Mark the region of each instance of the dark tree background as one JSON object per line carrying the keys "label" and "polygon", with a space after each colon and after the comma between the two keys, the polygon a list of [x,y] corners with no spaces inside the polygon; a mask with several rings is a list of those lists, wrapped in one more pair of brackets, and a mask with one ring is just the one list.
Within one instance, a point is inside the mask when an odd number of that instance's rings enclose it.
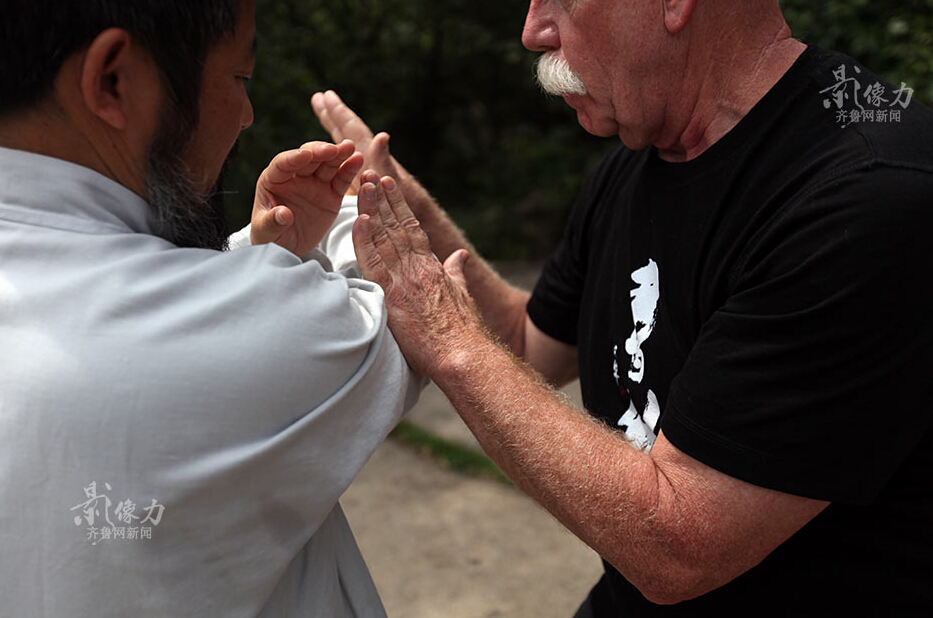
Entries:
{"label": "dark tree background", "polygon": [[[249,86],[255,110],[255,124],[241,136],[241,155],[231,176],[228,213],[232,230],[248,221],[254,184],[259,173],[276,153],[313,139],[328,139],[308,106],[311,93],[333,88],[375,129],[391,133],[393,154],[435,194],[485,256],[500,259],[541,259],[554,246],[583,176],[617,140],[591,137],[576,124],[575,115],[561,100],[545,97],[533,83],[532,66],[536,55],[524,49],[519,41],[528,1],[457,0],[256,0],[259,51],[255,75]],[[914,98],[929,105],[933,98],[933,0],[783,0],[786,16],[798,38],[850,54],[897,85],[904,81],[915,90]]]}

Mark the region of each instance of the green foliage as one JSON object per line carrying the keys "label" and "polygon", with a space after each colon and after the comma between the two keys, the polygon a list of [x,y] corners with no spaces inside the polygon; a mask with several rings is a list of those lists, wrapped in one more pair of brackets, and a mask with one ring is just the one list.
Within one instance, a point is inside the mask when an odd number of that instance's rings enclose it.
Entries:
{"label": "green foliage", "polygon": [[228,214],[233,226],[247,222],[253,186],[260,171],[277,152],[313,139],[327,139],[308,105],[312,92],[332,88],[375,129],[391,133],[393,153],[435,194],[486,256],[505,258],[526,258],[544,256],[559,234],[582,177],[615,141],[593,138],[577,125],[572,109],[540,92],[531,77],[535,55],[522,48],[520,37],[526,7],[522,3],[449,0],[442,3],[423,0],[344,0],[337,2],[313,2],[309,0],[256,0],[259,57],[249,91],[255,107],[255,124],[241,136],[241,156],[232,173]]}
{"label": "green foliage", "polygon": [[781,0],[785,16],[797,38],[848,54],[896,86],[904,83],[914,89],[914,97],[928,105],[933,104],[933,0],[901,0],[897,2],[873,0]]}
{"label": "green foliage", "polygon": [[[375,129],[391,133],[393,152],[438,198],[485,255],[501,259],[539,259],[554,246],[583,176],[617,140],[592,138],[576,123],[575,114],[558,99],[545,97],[534,84],[531,68],[536,55],[524,49],[519,39],[528,3],[474,0],[255,0],[259,46],[257,66],[250,88],[256,115],[254,126],[242,135],[241,159],[231,174],[230,225],[242,225],[248,220],[254,184],[259,173],[275,153],[313,139],[328,139],[308,106],[312,92],[333,88]],[[915,90],[916,99],[933,102],[933,0],[821,0],[782,0],[796,37],[848,53],[898,85],[903,81]]]}
{"label": "green foliage", "polygon": [[494,462],[482,453],[452,441],[434,435],[421,429],[414,424],[404,420],[391,432],[390,436],[418,452],[426,455],[449,469],[464,475],[485,478],[507,484],[512,484],[509,479]]}

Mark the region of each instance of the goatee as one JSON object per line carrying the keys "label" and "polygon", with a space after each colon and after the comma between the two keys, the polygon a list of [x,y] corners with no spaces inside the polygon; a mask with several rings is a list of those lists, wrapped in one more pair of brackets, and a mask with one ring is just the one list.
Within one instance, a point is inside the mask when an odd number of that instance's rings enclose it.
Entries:
{"label": "goatee", "polygon": [[198,191],[193,185],[187,172],[187,167],[178,153],[184,152],[186,145],[176,131],[160,130],[149,151],[146,179],[147,200],[155,212],[157,220],[156,234],[178,246],[209,249],[221,251],[228,249],[228,233],[225,216],[223,182],[228,165],[236,155],[238,143],[232,149],[212,190],[206,193]]}

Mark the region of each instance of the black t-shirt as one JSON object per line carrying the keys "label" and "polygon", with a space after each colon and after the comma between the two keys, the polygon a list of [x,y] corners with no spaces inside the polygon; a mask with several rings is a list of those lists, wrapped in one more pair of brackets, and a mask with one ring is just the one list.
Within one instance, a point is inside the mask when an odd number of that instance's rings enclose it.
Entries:
{"label": "black t-shirt", "polygon": [[637,152],[617,147],[584,184],[561,243],[549,261],[528,305],[529,316],[545,334],[578,346],[583,403],[590,412],[648,447],[660,431],[681,451],[729,475],[760,486],[832,502],[827,509],[750,571],[705,596],[669,608],[652,605],[610,565],[592,598],[599,615],[810,615],[840,614],[933,615],[933,135],[933,113],[849,58],[810,46],[789,71],[734,129],[692,162],[665,163],[653,148]]}

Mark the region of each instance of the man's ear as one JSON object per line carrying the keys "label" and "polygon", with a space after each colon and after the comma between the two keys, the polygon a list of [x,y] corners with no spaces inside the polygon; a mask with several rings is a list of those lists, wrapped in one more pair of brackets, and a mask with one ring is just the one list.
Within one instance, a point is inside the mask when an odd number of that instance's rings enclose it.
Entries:
{"label": "man's ear", "polygon": [[698,1],[696,0],[662,0],[664,7],[664,12],[665,26],[669,33],[673,35],[679,34],[686,26]]}
{"label": "man's ear", "polygon": [[88,110],[113,128],[119,130],[125,129],[132,111],[128,109],[130,102],[129,84],[134,79],[145,79],[145,72],[140,76],[140,48],[134,44],[133,37],[125,29],[111,28],[101,32],[91,43],[83,59],[80,77],[81,95]]}

